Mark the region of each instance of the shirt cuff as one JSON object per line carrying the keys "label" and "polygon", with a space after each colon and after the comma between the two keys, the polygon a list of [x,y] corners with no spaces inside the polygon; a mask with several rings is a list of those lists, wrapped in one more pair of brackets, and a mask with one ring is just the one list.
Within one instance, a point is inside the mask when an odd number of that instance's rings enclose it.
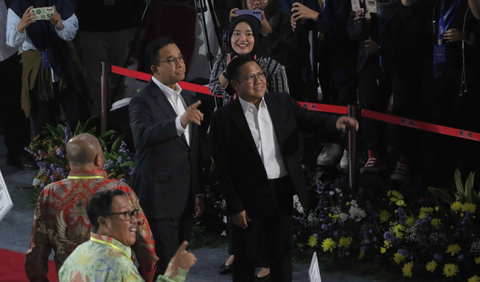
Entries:
{"label": "shirt cuff", "polygon": [[170,262],[165,272],[164,277],[171,279],[174,281],[185,281],[188,271],[184,269],[174,265],[171,263]]}
{"label": "shirt cuff", "polygon": [[177,131],[177,135],[180,136],[183,134],[184,134],[185,130],[181,124],[180,120],[181,116],[177,116],[175,120],[176,129]]}

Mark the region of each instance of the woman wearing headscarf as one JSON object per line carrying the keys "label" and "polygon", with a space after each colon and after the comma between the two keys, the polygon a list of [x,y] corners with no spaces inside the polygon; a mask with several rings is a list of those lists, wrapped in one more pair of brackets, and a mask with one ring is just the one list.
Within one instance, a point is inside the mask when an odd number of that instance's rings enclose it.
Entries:
{"label": "woman wearing headscarf", "polygon": [[273,59],[264,55],[261,49],[262,36],[260,20],[250,15],[242,15],[235,18],[227,30],[226,35],[228,42],[225,42],[228,46],[231,52],[218,55],[210,76],[210,90],[213,95],[223,95],[223,104],[227,103],[233,98],[234,90],[228,87],[228,82],[223,73],[230,61],[238,55],[243,55],[250,54],[255,57],[257,62],[266,74],[267,80],[267,91],[275,93],[289,93],[289,88],[286,74],[284,66]]}
{"label": "woman wearing headscarf", "polygon": [[[81,112],[79,108],[79,102],[87,99],[79,99],[78,94],[86,96],[86,85],[81,66],[71,42],[75,36],[78,29],[78,20],[74,13],[74,5],[68,0],[15,0],[9,8],[7,18],[7,44],[13,47],[21,46],[24,51],[22,55],[23,64],[22,91],[22,107],[27,117],[31,117],[34,135],[40,134],[43,126],[47,123],[54,123],[63,113],[66,117],[67,122],[75,122],[86,112]],[[54,11],[47,20],[35,20],[36,16],[31,8],[53,7]]]}

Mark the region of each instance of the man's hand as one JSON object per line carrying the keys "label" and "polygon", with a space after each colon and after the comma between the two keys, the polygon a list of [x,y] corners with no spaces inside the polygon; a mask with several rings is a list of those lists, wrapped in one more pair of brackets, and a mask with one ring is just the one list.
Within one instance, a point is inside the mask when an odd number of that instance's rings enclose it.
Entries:
{"label": "man's hand", "polygon": [[291,11],[292,13],[291,19],[291,23],[293,30],[296,28],[296,21],[300,19],[310,19],[314,20],[318,17],[319,13],[297,2],[296,2],[294,3],[293,3]]}
{"label": "man's hand", "polygon": [[199,125],[200,125],[203,120],[203,113],[201,113],[201,111],[197,109],[198,107],[201,103],[201,101],[197,101],[197,102],[188,107],[180,119],[181,124],[185,129],[188,124],[188,123],[193,122]]}
{"label": "man's hand", "polygon": [[369,55],[378,53],[379,45],[374,41],[370,38],[364,41],[364,48],[367,54]]}
{"label": "man's hand", "polygon": [[186,250],[188,246],[188,242],[184,241],[180,247],[178,249],[175,255],[171,260],[170,263],[187,271],[197,262],[196,256]]}
{"label": "man's hand", "polygon": [[56,29],[60,31],[61,30],[64,28],[63,22],[61,18],[61,16],[57,11],[55,5],[53,5],[54,10],[54,14],[51,16],[50,21],[56,28]]}
{"label": "man's hand", "polygon": [[443,37],[446,41],[448,43],[464,40],[465,38],[465,34],[464,32],[457,29],[449,29],[444,33]]}
{"label": "man's hand", "polygon": [[339,130],[351,129],[356,128],[354,129],[358,130],[359,125],[358,121],[354,118],[352,117],[342,116],[337,120],[336,124],[336,128]]}
{"label": "man's hand", "polygon": [[27,8],[23,15],[21,20],[18,24],[17,27],[17,31],[20,33],[24,33],[26,28],[31,24],[36,22],[35,17],[36,19],[36,16],[34,12],[28,12],[34,7],[32,6],[31,6]]}
{"label": "man's hand", "polygon": [[267,19],[266,18],[264,11],[262,11],[262,19],[261,23],[263,31],[265,37],[272,32],[272,28],[269,23]]}
{"label": "man's hand", "polygon": [[204,197],[202,196],[196,196],[195,201],[195,207],[194,218],[196,218],[200,217],[203,213],[205,204],[204,201]]}
{"label": "man's hand", "polygon": [[234,8],[232,9],[231,9],[229,17],[229,21],[232,21],[235,17],[239,17],[238,16],[236,13],[235,15],[235,11],[239,10],[238,8]]}
{"label": "man's hand", "polygon": [[241,212],[236,214],[230,217],[235,225],[240,228],[245,229],[248,227],[248,223],[246,222],[251,221],[251,220],[245,210]]}

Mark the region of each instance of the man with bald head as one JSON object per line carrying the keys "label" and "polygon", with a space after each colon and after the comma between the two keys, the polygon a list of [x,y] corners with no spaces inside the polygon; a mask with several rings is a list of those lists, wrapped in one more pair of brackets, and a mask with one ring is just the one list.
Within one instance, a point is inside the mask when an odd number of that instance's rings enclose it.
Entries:
{"label": "man with bald head", "polygon": [[25,261],[25,268],[27,276],[30,281],[47,281],[48,266],[47,261],[53,248],[55,254],[54,258],[57,272],[76,247],[89,239],[91,225],[86,212],[86,206],[88,201],[96,192],[105,190],[118,189],[123,191],[133,208],[139,210],[138,220],[139,226],[136,230],[136,242],[131,246],[139,263],[139,271],[145,281],[152,281],[155,270],[155,265],[158,259],[155,253],[154,242],[149,225],[136,195],[132,189],[121,181],[106,179],[106,173],[103,169],[104,159],[102,148],[96,137],[87,133],[83,133],[74,137],[68,141],[66,148],[68,161],[71,168],[68,178],[47,185],[42,191],[37,201],[32,231],[30,248],[27,253]]}

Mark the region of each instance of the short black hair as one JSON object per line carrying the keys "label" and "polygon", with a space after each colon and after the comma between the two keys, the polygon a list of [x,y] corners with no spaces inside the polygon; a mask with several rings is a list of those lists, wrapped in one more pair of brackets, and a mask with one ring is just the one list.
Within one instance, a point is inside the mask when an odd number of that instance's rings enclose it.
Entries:
{"label": "short black hair", "polygon": [[92,232],[97,232],[99,227],[98,218],[101,216],[105,216],[111,212],[111,204],[114,196],[127,196],[122,190],[116,189],[110,189],[112,190],[107,190],[95,193],[88,203],[86,208],[88,217],[92,225]]}
{"label": "short black hair", "polygon": [[235,79],[239,77],[239,68],[249,62],[256,62],[253,56],[254,55],[247,54],[246,55],[242,55],[238,56],[231,60],[231,61],[228,65],[226,71],[226,77],[229,82],[233,79]]}
{"label": "short black hair", "polygon": [[164,47],[170,44],[175,44],[175,43],[171,37],[162,37],[150,43],[146,48],[144,55],[146,65],[149,67],[152,65],[158,65],[159,59],[160,61],[159,55],[159,51]]}

